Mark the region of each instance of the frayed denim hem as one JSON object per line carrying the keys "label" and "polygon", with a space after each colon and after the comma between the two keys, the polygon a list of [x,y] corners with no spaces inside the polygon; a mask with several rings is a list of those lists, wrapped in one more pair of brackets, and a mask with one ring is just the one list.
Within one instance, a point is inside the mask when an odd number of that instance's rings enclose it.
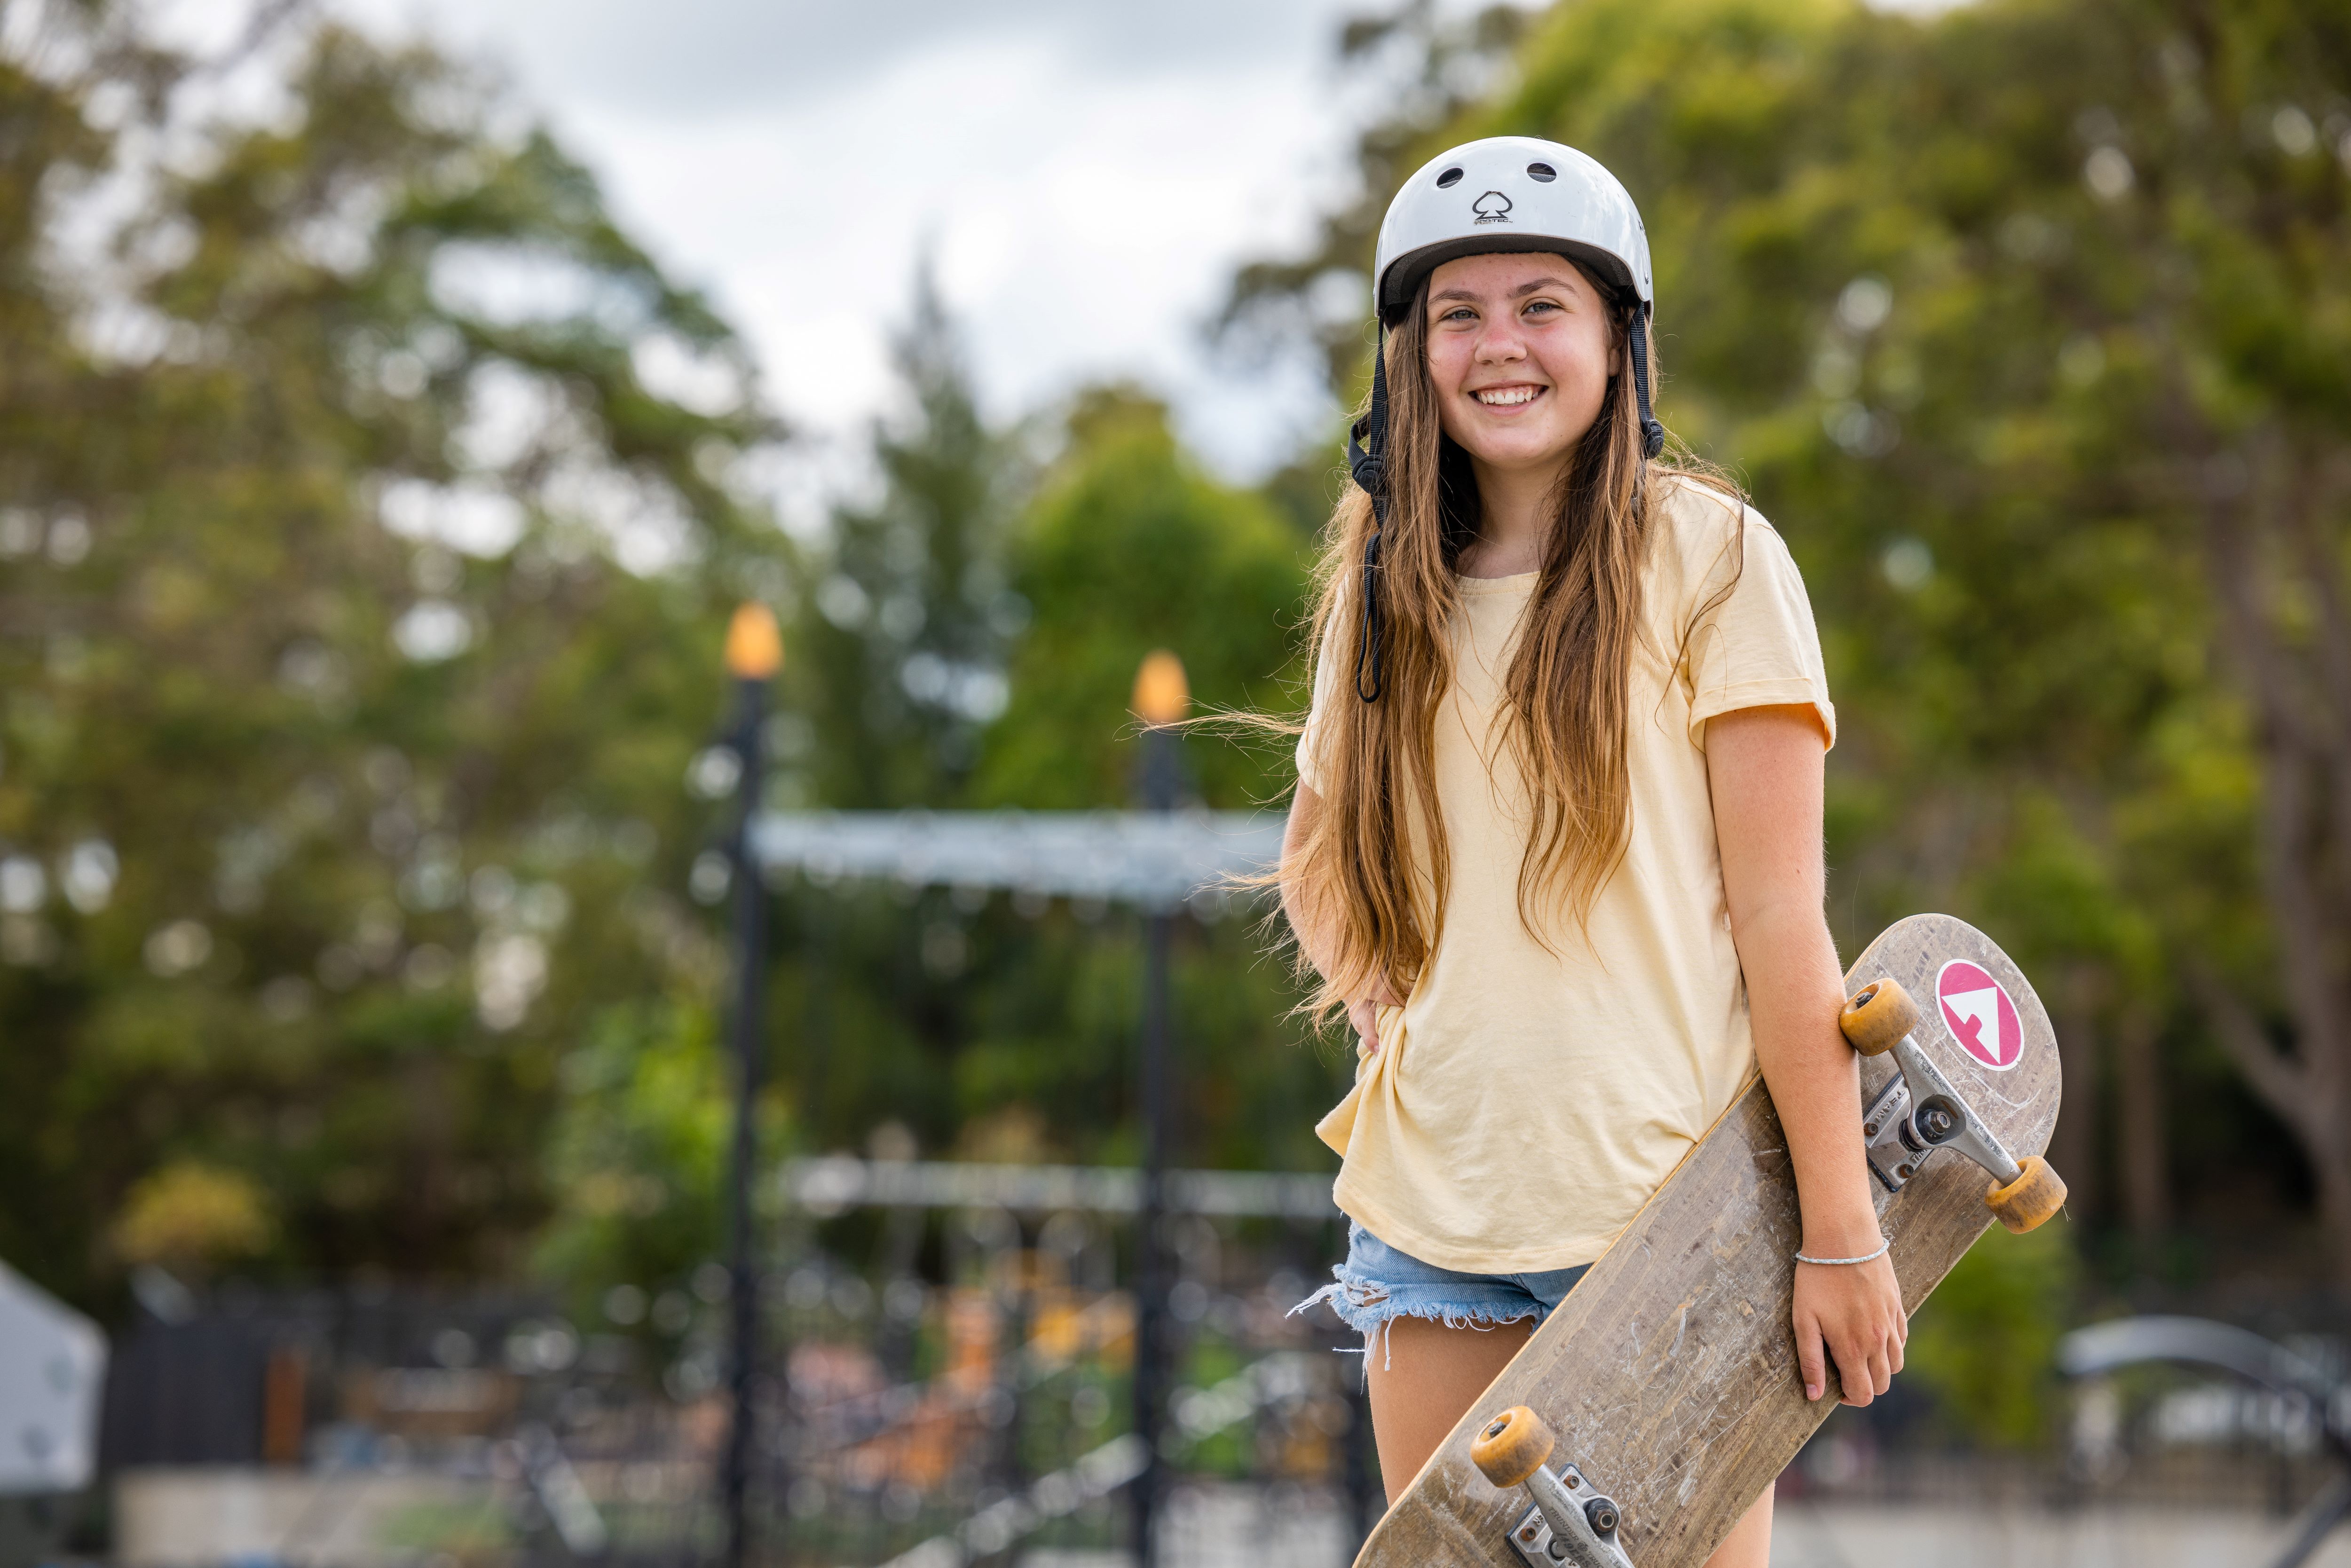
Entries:
{"label": "frayed denim hem", "polygon": [[1382,1342],[1383,1371],[1393,1369],[1392,1325],[1396,1319],[1405,1317],[1440,1322],[1447,1328],[1485,1331],[1531,1319],[1538,1327],[1549,1310],[1537,1301],[1503,1307],[1468,1306],[1443,1299],[1445,1287],[1423,1285],[1395,1291],[1382,1284],[1350,1276],[1343,1267],[1333,1268],[1334,1281],[1292,1307],[1287,1316],[1295,1316],[1319,1304],[1327,1304],[1344,1325],[1366,1336],[1364,1350],[1343,1349],[1340,1354],[1366,1354],[1374,1338]]}

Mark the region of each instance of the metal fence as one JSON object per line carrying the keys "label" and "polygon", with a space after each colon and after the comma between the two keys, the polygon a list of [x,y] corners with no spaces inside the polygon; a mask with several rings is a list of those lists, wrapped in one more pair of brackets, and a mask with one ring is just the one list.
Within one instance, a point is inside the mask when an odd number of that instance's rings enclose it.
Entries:
{"label": "metal fence", "polygon": [[[448,1556],[463,1563],[684,1564],[712,1562],[723,1538],[716,1480],[731,1412],[725,1390],[726,1274],[712,1267],[686,1291],[625,1304],[627,1324],[562,1312],[550,1300],[351,1291],[184,1299],[125,1336],[103,1441],[117,1502],[117,1557],[130,1568],[183,1568],[198,1563],[375,1563]],[[765,1344],[750,1489],[753,1561],[831,1564],[1102,1562],[1123,1550],[1129,1527],[1123,1496],[1145,1452],[1129,1419],[1137,1312],[1132,1288],[1134,1173],[828,1161],[787,1167],[780,1179],[804,1199],[769,1255],[792,1260],[761,1275],[758,1317]],[[1342,1241],[1325,1178],[1192,1172],[1172,1185],[1161,1564],[1209,1563],[1239,1542],[1282,1537],[1298,1563],[1345,1563],[1374,1506],[1374,1475],[1353,1342],[1332,1320],[1290,1316]]]}

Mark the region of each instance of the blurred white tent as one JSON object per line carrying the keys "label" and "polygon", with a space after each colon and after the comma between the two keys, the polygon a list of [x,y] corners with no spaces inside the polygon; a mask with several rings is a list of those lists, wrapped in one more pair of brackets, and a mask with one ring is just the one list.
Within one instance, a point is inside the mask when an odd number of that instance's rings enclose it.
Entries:
{"label": "blurred white tent", "polygon": [[76,1491],[89,1483],[95,1469],[98,1420],[107,1360],[106,1338],[95,1323],[67,1307],[6,1267],[0,1264],[0,1495]]}

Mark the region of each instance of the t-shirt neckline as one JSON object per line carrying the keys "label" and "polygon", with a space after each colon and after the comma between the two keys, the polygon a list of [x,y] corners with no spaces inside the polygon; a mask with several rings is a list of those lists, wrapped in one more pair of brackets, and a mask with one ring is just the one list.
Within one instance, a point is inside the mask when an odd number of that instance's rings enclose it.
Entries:
{"label": "t-shirt neckline", "polygon": [[1477,577],[1456,574],[1456,581],[1461,591],[1468,595],[1485,595],[1513,592],[1524,593],[1531,591],[1541,574],[1538,570],[1491,578]]}

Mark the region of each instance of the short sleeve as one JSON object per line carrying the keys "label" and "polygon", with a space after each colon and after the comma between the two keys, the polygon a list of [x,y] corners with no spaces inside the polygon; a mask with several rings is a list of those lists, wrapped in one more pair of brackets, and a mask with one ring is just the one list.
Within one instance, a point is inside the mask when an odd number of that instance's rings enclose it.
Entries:
{"label": "short sleeve", "polygon": [[[1701,611],[1687,643],[1683,671],[1690,696],[1689,740],[1703,750],[1706,721],[1721,714],[1758,706],[1806,704],[1814,709],[1828,746],[1835,742],[1835,720],[1815,622],[1801,575],[1778,532],[1750,508],[1740,519],[1744,555],[1735,584],[1719,604]],[[1719,576],[1701,571],[1696,579],[1719,583]]]}

